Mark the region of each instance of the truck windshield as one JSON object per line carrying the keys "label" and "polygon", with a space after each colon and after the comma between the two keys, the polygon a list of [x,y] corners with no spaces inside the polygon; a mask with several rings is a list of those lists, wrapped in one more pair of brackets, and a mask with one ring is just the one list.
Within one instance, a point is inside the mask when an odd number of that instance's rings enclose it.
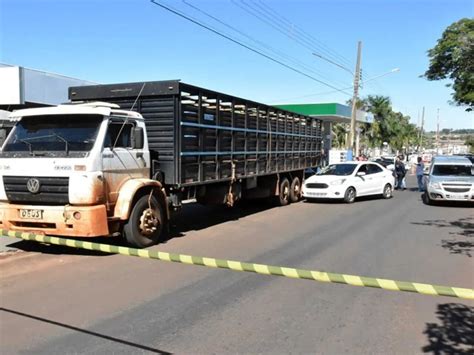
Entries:
{"label": "truck windshield", "polygon": [[433,167],[432,175],[437,176],[473,176],[473,167],[468,165],[441,165],[435,164]]}
{"label": "truck windshield", "polygon": [[355,164],[332,164],[334,165],[330,165],[324,169],[319,173],[316,175],[329,175],[344,176],[351,175],[357,165]]}
{"label": "truck windshield", "polygon": [[16,125],[13,133],[5,143],[3,150],[3,154],[16,153],[15,156],[21,155],[32,156],[42,155],[55,156],[85,156],[93,147],[103,117],[99,115],[51,115],[31,116],[23,117]]}

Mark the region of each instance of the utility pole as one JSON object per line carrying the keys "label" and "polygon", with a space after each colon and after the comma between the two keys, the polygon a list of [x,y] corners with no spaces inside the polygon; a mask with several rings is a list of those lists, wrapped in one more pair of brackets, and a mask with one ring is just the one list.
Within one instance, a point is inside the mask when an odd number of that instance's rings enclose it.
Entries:
{"label": "utility pole", "polygon": [[348,150],[352,151],[353,158],[359,152],[355,152],[354,149],[356,125],[356,121],[357,103],[359,86],[360,76],[361,53],[362,47],[362,42],[360,41],[358,42],[357,59],[356,66],[354,74],[354,88],[352,101],[351,122],[350,128],[349,141],[347,145]]}
{"label": "utility pole", "polygon": [[425,112],[425,108],[423,105],[422,114],[421,124],[420,135],[420,149],[422,149],[423,137],[424,118]]}

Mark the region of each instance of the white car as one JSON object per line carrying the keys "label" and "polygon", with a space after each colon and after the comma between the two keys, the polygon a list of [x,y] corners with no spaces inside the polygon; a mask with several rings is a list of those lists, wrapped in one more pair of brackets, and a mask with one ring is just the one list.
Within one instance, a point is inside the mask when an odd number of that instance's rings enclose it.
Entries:
{"label": "white car", "polygon": [[425,204],[434,204],[435,202],[452,201],[466,201],[474,204],[474,166],[468,158],[459,156],[435,156],[432,161],[428,176],[424,198]]}
{"label": "white car", "polygon": [[355,161],[333,164],[328,166],[320,172],[308,178],[303,185],[302,196],[308,200],[323,199],[342,199],[348,203],[353,203],[356,197],[371,195],[381,195],[387,199],[391,197],[394,185],[394,178],[391,171],[376,163],[364,161]]}

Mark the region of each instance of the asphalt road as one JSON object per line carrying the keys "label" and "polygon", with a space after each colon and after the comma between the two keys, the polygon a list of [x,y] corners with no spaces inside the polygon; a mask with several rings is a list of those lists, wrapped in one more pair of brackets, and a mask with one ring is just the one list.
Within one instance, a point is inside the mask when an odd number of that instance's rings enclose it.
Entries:
{"label": "asphalt road", "polygon": [[[437,297],[228,271],[114,255],[109,255],[16,241],[13,246],[27,251],[1,259],[0,292],[0,325],[2,354],[31,353],[39,354],[182,353],[323,353],[329,354],[454,353],[474,351],[474,302],[445,297]],[[360,275],[461,287],[474,287],[474,209],[456,206],[442,207],[423,205],[419,192],[399,191],[392,200],[366,199],[350,205],[335,203],[299,203],[277,209],[263,202],[229,210],[189,205],[174,222],[173,238],[153,249],[205,256]]]}

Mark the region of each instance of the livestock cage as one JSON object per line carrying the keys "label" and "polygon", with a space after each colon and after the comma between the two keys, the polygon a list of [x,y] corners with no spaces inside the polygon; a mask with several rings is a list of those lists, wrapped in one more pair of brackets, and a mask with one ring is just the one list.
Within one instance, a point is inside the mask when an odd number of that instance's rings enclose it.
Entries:
{"label": "livestock cage", "polygon": [[189,186],[242,178],[294,171],[317,166],[321,156],[321,120],[252,101],[213,91],[184,83],[178,80],[73,87],[69,88],[69,97],[71,101],[103,101],[118,104],[123,110],[133,110],[142,114],[145,120],[150,153],[163,175],[165,184],[169,186]]}

